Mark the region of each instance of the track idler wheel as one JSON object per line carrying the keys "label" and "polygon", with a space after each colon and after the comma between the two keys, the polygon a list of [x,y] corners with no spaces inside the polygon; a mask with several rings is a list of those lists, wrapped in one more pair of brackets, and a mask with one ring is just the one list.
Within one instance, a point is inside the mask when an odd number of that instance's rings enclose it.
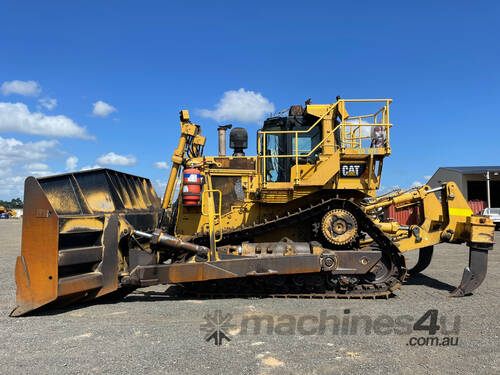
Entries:
{"label": "track idler wheel", "polygon": [[332,244],[338,246],[352,245],[357,237],[358,226],[355,217],[348,211],[344,209],[334,209],[324,215],[321,226],[324,237]]}
{"label": "track idler wheel", "polygon": [[394,272],[394,266],[388,256],[384,255],[372,268],[368,273],[364,275],[364,279],[369,282],[373,284],[378,284],[383,283],[393,276]]}

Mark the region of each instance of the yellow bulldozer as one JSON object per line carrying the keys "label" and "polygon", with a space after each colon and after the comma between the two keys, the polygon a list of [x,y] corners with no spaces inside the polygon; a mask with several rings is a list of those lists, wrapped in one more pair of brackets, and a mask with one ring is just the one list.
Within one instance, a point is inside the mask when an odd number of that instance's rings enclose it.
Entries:
{"label": "yellow bulldozer", "polygon": [[3,215],[1,214],[7,215],[8,218],[14,217],[18,214],[17,213],[14,209],[8,209],[3,206],[0,206],[0,215]]}
{"label": "yellow bulldozer", "polygon": [[[180,293],[199,296],[280,296],[334,298],[386,298],[401,286],[408,274],[417,274],[429,265],[435,243],[467,243],[470,249],[470,259],[460,284],[450,295],[458,297],[469,294],[481,284],[486,274],[488,253],[494,244],[494,224],[487,217],[474,215],[456,184],[448,181],[437,188],[423,186],[404,191],[396,190],[378,197],[384,158],[390,155],[390,99],[352,100],[338,98],[333,104],[296,106],[265,120],[257,135],[257,156],[247,156],[248,137],[245,129],[227,125],[218,127],[218,156],[203,156],[205,139],[199,125],[192,123],[187,110],[180,111],[180,140],[172,158],[172,167],[163,200],[159,199],[148,179],[108,169],[99,169],[26,180],[21,254],[16,262],[17,306],[11,315],[19,316],[44,306],[48,308],[92,299],[111,293],[127,294],[136,288],[160,284],[176,284]],[[382,220],[382,210],[391,205],[421,207],[418,224],[408,225]],[[414,268],[407,270],[404,253],[419,248],[419,260]],[[232,156],[225,155],[228,129]]]}

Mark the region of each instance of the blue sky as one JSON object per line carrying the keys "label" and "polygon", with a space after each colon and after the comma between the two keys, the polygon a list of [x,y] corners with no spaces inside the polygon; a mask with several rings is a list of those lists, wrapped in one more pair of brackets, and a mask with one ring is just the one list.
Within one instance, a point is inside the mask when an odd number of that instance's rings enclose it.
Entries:
{"label": "blue sky", "polygon": [[[216,119],[247,127],[251,136],[249,151],[254,152],[254,134],[262,117],[269,108],[280,110],[310,98],[316,103],[330,103],[339,95],[345,98],[392,98],[391,121],[395,126],[391,134],[392,156],[386,160],[382,185],[407,187],[416,182],[424,182],[441,165],[499,165],[500,126],[498,116],[500,100],[499,35],[497,24],[500,8],[497,1],[343,2],[326,1],[298,2],[191,2],[133,1],[71,2],[5,1],[0,4],[0,200],[22,195],[22,180],[29,174],[41,175],[97,165],[105,166],[150,178],[159,187],[167,178],[168,170],[155,168],[155,162],[168,162],[179,138],[178,111],[189,108],[193,121],[202,125],[204,134],[209,137],[206,154],[216,154]],[[227,111],[220,99],[238,100],[238,91],[255,109],[253,116],[240,106]]]}

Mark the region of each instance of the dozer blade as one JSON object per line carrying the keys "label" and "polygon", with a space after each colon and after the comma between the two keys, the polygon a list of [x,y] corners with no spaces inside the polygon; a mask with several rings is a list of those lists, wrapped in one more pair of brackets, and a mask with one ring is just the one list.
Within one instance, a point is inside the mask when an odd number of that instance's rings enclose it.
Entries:
{"label": "dozer blade", "polygon": [[25,199],[23,220],[21,254],[16,260],[15,274],[17,289],[17,306],[10,316],[19,316],[46,305],[60,306],[70,303],[92,299],[114,291],[118,288],[118,274],[123,268],[123,258],[119,248],[120,239],[130,233],[131,226],[144,231],[150,231],[158,226],[162,210],[160,201],[148,179],[130,175],[107,169],[99,169],[41,178],[28,177],[25,182]]}
{"label": "dozer blade", "polygon": [[459,286],[454,291],[449,294],[449,297],[461,297],[469,294],[480,286],[485,278],[487,273],[488,251],[492,249],[492,245],[489,245],[481,247],[475,247],[471,245],[470,247],[469,260],[469,266],[465,267],[461,282]]}

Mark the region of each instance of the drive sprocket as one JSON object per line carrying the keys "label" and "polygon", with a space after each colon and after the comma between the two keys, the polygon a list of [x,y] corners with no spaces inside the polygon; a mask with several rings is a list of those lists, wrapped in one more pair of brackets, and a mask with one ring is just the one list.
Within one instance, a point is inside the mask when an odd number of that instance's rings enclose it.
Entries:
{"label": "drive sprocket", "polygon": [[348,211],[344,209],[332,209],[323,216],[321,227],[323,235],[328,241],[337,246],[348,245],[353,243],[356,239],[358,228],[357,222],[354,216]]}

